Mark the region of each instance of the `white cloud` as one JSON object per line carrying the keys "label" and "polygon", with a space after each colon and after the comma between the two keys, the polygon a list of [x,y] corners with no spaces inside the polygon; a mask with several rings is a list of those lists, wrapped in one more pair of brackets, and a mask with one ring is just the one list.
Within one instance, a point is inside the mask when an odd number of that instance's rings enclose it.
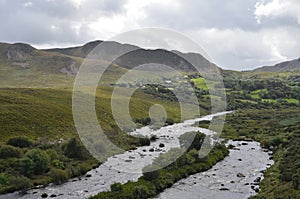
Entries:
{"label": "white cloud", "polygon": [[23,4],[25,8],[26,7],[30,7],[34,4],[33,3],[29,1],[30,2],[27,2]]}
{"label": "white cloud", "polygon": [[300,46],[300,29],[288,27],[283,27],[279,28],[263,29],[259,31],[247,31],[239,29],[200,29],[196,32],[190,32],[189,35],[196,39],[212,59],[212,61],[225,68],[229,68],[239,70],[243,70],[246,68],[254,68],[263,65],[269,65],[295,58],[299,56],[297,48]]}
{"label": "white cloud", "polygon": [[267,3],[261,0],[262,1],[257,2],[255,6],[256,9],[254,13],[256,17],[258,23],[261,23],[263,19],[269,17],[273,18],[280,17],[290,17],[296,19],[298,24],[300,25],[300,1],[298,0],[272,0],[268,2]]}

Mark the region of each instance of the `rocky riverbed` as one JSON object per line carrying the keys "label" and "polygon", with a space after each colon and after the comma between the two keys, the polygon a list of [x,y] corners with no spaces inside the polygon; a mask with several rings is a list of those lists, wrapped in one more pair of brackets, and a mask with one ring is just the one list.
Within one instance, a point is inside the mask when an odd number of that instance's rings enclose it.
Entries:
{"label": "rocky riverbed", "polygon": [[173,187],[166,190],[157,197],[155,198],[166,199],[183,199],[181,198],[190,199],[245,199],[259,191],[259,183],[263,178],[263,172],[274,163],[269,152],[263,150],[258,142],[231,141],[227,142],[235,147],[230,150],[230,154],[222,161],[218,163],[211,169],[207,171],[193,175],[176,183]]}

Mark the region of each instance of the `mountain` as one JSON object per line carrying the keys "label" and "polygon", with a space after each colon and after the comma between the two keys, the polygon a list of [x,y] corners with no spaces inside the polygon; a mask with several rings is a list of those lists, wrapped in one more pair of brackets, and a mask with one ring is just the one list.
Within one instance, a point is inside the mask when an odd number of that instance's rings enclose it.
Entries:
{"label": "mountain", "polygon": [[296,71],[300,70],[300,58],[298,59],[297,59],[280,63],[273,66],[266,66],[258,68],[253,70],[253,72],[287,72]]}
{"label": "mountain", "polygon": [[[140,47],[128,44],[121,44],[117,42],[111,41],[107,41],[103,43],[103,41],[97,40],[88,43],[82,46],[73,47],[69,48],[64,48],[48,49],[44,51],[49,52],[56,52],[61,53],[66,55],[75,56],[83,58],[86,58],[89,53],[97,46],[102,43],[102,45],[100,50],[103,55],[104,59],[110,60],[112,55],[120,54],[123,52],[129,52],[117,58],[114,63],[122,67],[127,69],[131,69],[136,66],[149,63],[158,63],[167,65],[172,67],[176,70],[188,72],[196,71],[192,64],[199,66],[204,72],[208,72],[212,68],[217,66],[205,59],[202,55],[194,53],[182,53],[178,51],[170,51],[163,49],[157,49],[153,50],[140,48]],[[193,63],[189,63],[184,59],[192,60]]]}
{"label": "mountain", "polygon": [[[5,43],[0,43],[0,85],[3,87],[51,87],[55,86],[64,87],[68,87],[72,86],[76,75],[81,64],[91,51],[100,44],[104,45],[100,48],[101,54],[101,61],[104,62],[111,59],[112,55],[122,54],[122,52],[127,52],[116,59],[110,66],[108,71],[112,71],[112,75],[124,74],[128,70],[140,65],[149,63],[156,64],[163,64],[171,67],[178,71],[185,72],[196,72],[194,65],[201,69],[204,72],[215,72],[217,66],[205,59],[202,55],[194,53],[183,53],[176,51],[170,51],[163,49],[154,49],[156,50],[143,49],[137,46],[110,41],[109,42],[97,41],[93,41],[81,46],[65,48],[58,48],[42,50],[37,49],[28,44],[20,43],[11,44]],[[190,60],[193,63],[189,63],[186,59]]]}
{"label": "mountain", "polygon": [[42,51],[49,52],[55,52],[71,56],[86,58],[91,51],[99,45],[102,44],[101,48],[105,49],[106,50],[106,54],[108,55],[111,53],[115,53],[122,52],[125,50],[134,50],[139,48],[139,47],[132,45],[126,44],[122,44],[117,42],[111,41],[107,41],[105,42],[98,40],[90,42],[89,42],[83,45],[84,46],[80,46],[65,48],[61,48],[47,49]]}

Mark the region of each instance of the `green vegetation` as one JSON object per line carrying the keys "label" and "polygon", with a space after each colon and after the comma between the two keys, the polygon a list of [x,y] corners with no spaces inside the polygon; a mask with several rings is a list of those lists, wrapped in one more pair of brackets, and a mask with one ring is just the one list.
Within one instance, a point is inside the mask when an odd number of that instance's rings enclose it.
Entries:
{"label": "green vegetation", "polygon": [[251,197],[256,199],[267,199],[300,198],[299,180],[300,180],[298,173],[300,167],[299,146],[300,141],[299,138],[300,120],[298,120],[300,113],[300,109],[291,109],[275,109],[277,110],[269,109],[260,110],[254,109],[244,109],[236,111],[235,113],[227,116],[222,137],[229,139],[245,139],[250,138],[259,141],[263,147],[267,148],[273,151],[275,164],[271,168],[266,171],[264,180],[260,183],[261,189],[257,196]]}
{"label": "green vegetation", "polygon": [[[77,161],[77,158],[70,158],[64,155],[64,144],[47,144],[39,142],[34,142],[28,147],[21,147],[23,148],[7,145],[0,145],[0,192],[3,193],[19,190],[25,190],[33,186],[50,184],[50,182],[61,183],[72,177],[83,175],[85,173],[93,167],[98,165],[98,162],[89,155],[87,151],[85,151],[86,156],[84,160]],[[73,137],[69,142],[75,139]]]}
{"label": "green vegetation", "polygon": [[[46,185],[52,182],[59,184],[72,177],[83,175],[89,170],[99,165],[98,160],[94,159],[80,142],[73,122],[71,98],[71,91],[68,89],[46,89],[12,88],[1,88],[0,91],[0,131],[1,135],[0,140],[0,193],[5,193],[28,188],[39,185]],[[137,138],[129,136],[118,128],[112,116],[111,109],[110,99],[112,91],[112,87],[99,87],[96,96],[96,110],[101,126],[111,141],[123,149],[128,150],[138,146],[147,145],[151,142],[149,138]],[[180,117],[178,104],[176,101],[172,102],[162,99],[157,99],[150,95],[144,94],[141,90],[137,90],[131,100],[130,105],[130,113],[135,120],[148,117],[148,111],[151,106],[155,104],[161,104],[165,107],[168,114],[168,123],[179,121]],[[105,151],[105,146],[100,143],[98,148]],[[25,183],[14,183],[17,181],[22,181]]]}
{"label": "green vegetation", "polygon": [[205,79],[202,77],[198,78],[191,79],[191,80],[194,84],[195,86],[199,88],[204,90],[208,90]]}

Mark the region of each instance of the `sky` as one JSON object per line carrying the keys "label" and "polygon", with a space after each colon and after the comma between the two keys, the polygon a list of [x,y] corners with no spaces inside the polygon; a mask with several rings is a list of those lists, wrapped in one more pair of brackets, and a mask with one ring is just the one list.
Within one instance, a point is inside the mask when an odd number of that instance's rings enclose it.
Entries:
{"label": "sky", "polygon": [[84,44],[93,40],[106,40],[123,32],[142,28],[151,27],[168,29],[180,32],[198,43],[205,51],[214,63],[223,68],[237,70],[247,70],[267,65],[272,65],[283,61],[295,59],[300,57],[300,0],[294,0],[183,0],[75,0],[0,0],[0,42],[6,42],[10,43],[21,42],[28,43],[38,48],[64,47]]}

